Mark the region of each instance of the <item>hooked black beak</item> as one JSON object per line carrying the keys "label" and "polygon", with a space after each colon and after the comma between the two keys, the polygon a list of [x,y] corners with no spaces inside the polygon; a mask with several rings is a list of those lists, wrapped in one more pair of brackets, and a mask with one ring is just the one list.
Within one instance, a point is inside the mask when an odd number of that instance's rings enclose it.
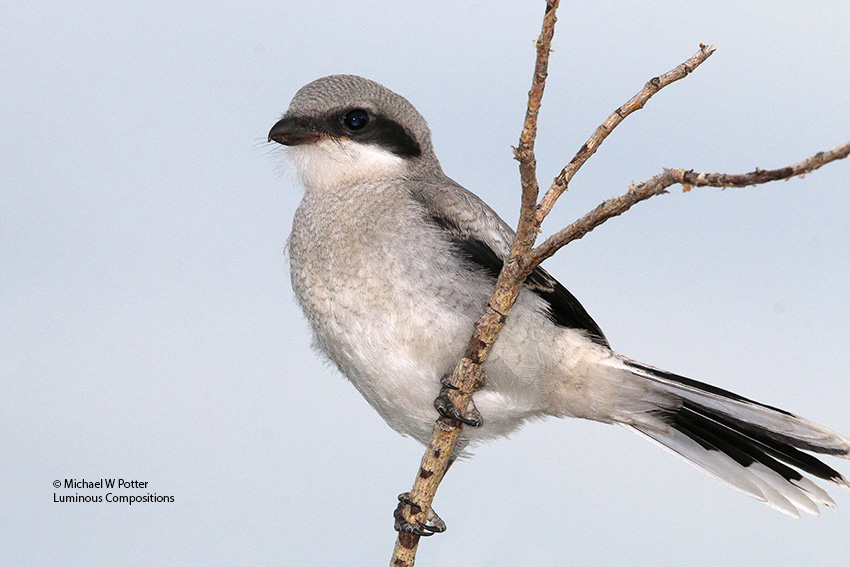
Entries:
{"label": "hooked black beak", "polygon": [[284,117],[273,126],[268,135],[268,142],[274,141],[284,145],[291,146],[315,142],[323,136],[309,126],[305,121],[297,117]]}

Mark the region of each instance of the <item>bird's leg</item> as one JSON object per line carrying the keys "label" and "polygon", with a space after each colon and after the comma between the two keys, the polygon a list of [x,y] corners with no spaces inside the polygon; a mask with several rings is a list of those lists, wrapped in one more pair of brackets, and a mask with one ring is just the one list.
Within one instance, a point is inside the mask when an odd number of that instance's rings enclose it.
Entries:
{"label": "bird's leg", "polygon": [[[482,417],[471,398],[465,412],[460,409],[453,400],[454,394],[459,391],[459,387],[451,382],[451,373],[442,376],[441,381],[442,386],[439,394],[434,401],[434,405],[440,415],[447,418],[454,419],[472,427],[478,427],[482,425]],[[483,373],[480,381],[483,382]],[[475,386],[480,387],[480,383]]]}
{"label": "bird's leg", "polygon": [[[429,508],[425,522],[418,521],[414,524],[405,518],[405,507],[409,507],[410,514],[417,514],[422,511],[422,507],[411,499],[409,491],[398,495],[399,503],[393,514],[394,518],[394,530],[401,532],[406,532],[425,537],[446,531],[446,524],[437,514],[432,508]],[[450,459],[446,471],[446,473],[456,459],[452,456]]]}
{"label": "bird's leg", "polygon": [[411,513],[416,514],[422,511],[422,507],[410,499],[410,493],[406,492],[398,496],[399,503],[393,514],[394,518],[394,530],[401,532],[406,532],[425,537],[446,531],[446,523],[438,516],[434,510],[429,508],[425,522],[417,520],[415,524],[407,520],[404,513],[405,507],[409,507]]}
{"label": "bird's leg", "polygon": [[[446,528],[446,524],[431,507],[427,511],[425,521],[416,520],[414,523],[406,519],[411,514],[419,514],[423,507],[411,499],[410,493],[406,492],[398,496],[399,503],[394,512],[394,527],[395,531],[411,533],[423,537],[444,532]],[[465,413],[461,411],[453,399],[460,392],[460,388],[451,382],[452,373],[448,373],[441,378],[441,387],[440,392],[434,402],[435,407],[441,416],[459,421],[469,426],[478,427],[482,425],[482,418],[471,397]],[[484,376],[482,372],[478,378],[474,388],[476,389],[483,384]],[[455,459],[453,456],[449,461],[446,472]]]}

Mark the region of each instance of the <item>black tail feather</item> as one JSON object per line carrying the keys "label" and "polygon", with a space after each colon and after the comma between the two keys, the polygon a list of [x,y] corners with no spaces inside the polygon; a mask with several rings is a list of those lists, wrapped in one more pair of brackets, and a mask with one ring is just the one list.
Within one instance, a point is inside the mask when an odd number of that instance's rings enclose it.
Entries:
{"label": "black tail feather", "polygon": [[[700,417],[707,428],[726,438],[732,446],[738,448],[755,460],[767,466],[790,480],[793,478],[799,480],[801,475],[795,470],[778,463],[776,463],[797,475],[792,477],[769,464],[765,459],[779,460],[812,475],[825,480],[839,483],[846,482],[840,473],[817,458],[805,453],[794,446],[802,444],[799,440],[786,438],[769,431],[732,419],[694,403],[685,401],[681,413],[690,414]],[[828,449],[804,447],[809,450],[825,453],[832,453]],[[736,461],[740,462],[736,457],[730,454]],[[689,434],[685,430],[679,429],[684,433]],[[749,465],[741,462],[745,466]]]}
{"label": "black tail feather", "polygon": [[789,515],[799,517],[800,510],[818,515],[817,504],[831,506],[835,504],[828,494],[806,475],[849,487],[850,483],[837,471],[809,452],[850,458],[850,439],[825,427],[781,409],[754,401],[729,391],[625,359],[626,368],[633,374],[646,379],[649,389],[645,399],[653,405],[639,419],[627,424],[635,431],[666,448],[707,473]]}

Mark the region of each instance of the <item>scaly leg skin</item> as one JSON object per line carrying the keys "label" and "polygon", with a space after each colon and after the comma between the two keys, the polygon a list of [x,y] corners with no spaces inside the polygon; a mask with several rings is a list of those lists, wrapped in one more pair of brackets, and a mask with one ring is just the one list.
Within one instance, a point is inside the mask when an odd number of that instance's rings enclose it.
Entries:
{"label": "scaly leg skin", "polygon": [[434,405],[440,415],[446,418],[454,419],[472,427],[479,427],[483,424],[481,415],[471,400],[467,412],[463,413],[450,398],[450,392],[459,388],[450,382],[451,374],[441,377],[441,388],[440,393],[434,401]]}
{"label": "scaly leg skin", "polygon": [[409,498],[410,493],[406,492],[398,496],[399,503],[393,515],[395,520],[394,529],[400,532],[408,532],[419,536],[426,537],[446,531],[446,524],[436,513],[433,509],[429,509],[426,518],[426,522],[417,521],[415,525],[405,519],[403,514],[405,506],[410,507],[412,512],[417,513],[421,511],[421,507]]}

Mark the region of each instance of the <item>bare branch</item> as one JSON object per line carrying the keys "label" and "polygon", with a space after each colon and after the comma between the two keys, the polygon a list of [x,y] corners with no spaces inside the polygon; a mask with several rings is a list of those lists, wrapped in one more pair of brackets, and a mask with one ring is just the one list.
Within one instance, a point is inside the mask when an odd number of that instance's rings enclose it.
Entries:
{"label": "bare branch", "polygon": [[772,181],[788,179],[792,177],[804,175],[821,167],[830,162],[848,157],[850,153],[850,141],[827,151],[820,152],[800,162],[784,168],[772,170],[762,170],[758,168],[750,173],[733,175],[714,173],[697,173],[692,170],[674,169],[664,170],[674,179],[674,183],[680,183],[687,189],[691,186],[742,187],[761,184]]}
{"label": "bare branch", "polygon": [[664,87],[687,76],[715,52],[715,46],[701,44],[699,51],[686,61],[670,71],[649,80],[642,89],[627,102],[612,113],[596,130],[567,165],[555,179],[541,201],[536,214],[536,219],[539,226],[551,210],[558,198],[566,191],[571,180],[581,167],[597,150],[604,140],[627,116],[644,107],[648,100]]}
{"label": "bare branch", "polygon": [[[539,195],[534,150],[538,115],[547,74],[549,56],[559,0],[547,0],[546,11],[537,46],[536,65],[520,142],[514,153],[519,162],[523,194],[519,225],[508,259],[504,263],[485,312],[477,321],[465,353],[448,379],[453,388],[446,394],[456,408],[472,409],[472,395],[486,380],[482,367],[507,318],[527,275],[544,260],[570,241],[580,238],[608,219],[623,213],[636,203],[666,192],[671,185],[679,183],[688,188],[699,185],[738,186],[757,184],[807,173],[831,161],[845,157],[850,153],[850,143],[829,152],[822,152],[796,165],[773,171],[758,170],[742,175],[701,174],[681,169],[669,169],[647,181],[630,187],[626,194],[608,200],[574,223],[553,235],[538,247],[533,248],[540,226],[558,198],[567,188],[572,178],[615,127],[633,112],[643,107],[652,96],[667,85],[688,75],[714,52],[714,47],[702,45],[695,55],[674,69],[647,82],[643,89],[617,110],[598,128],[569,163],[555,179],[539,204],[535,203]],[[414,526],[425,522],[437,489],[444,476],[461,435],[463,422],[441,416],[436,423],[412,489],[407,498],[415,505],[400,504],[397,515]],[[396,543],[390,567],[413,567],[420,535],[400,531]]]}
{"label": "bare branch", "polygon": [[[519,163],[522,192],[521,210],[517,230],[517,235],[529,235],[536,238],[537,231],[528,229],[534,222],[539,189],[536,173],[536,158],[534,152],[534,145],[537,134],[537,122],[548,71],[548,64],[555,24],[557,20],[556,11],[560,0],[547,2],[541,33],[536,42],[537,53],[532,85],[528,95],[527,109],[519,144],[514,150],[514,157]],[[525,242],[513,247],[512,253],[522,247],[533,247],[533,242]]]}
{"label": "bare branch", "polygon": [[[537,205],[538,189],[534,151],[537,119],[548,70],[548,63],[559,0],[547,0],[541,32],[536,44],[537,52],[535,68],[524,125],[515,155],[519,162],[523,189],[520,219],[509,257],[500,274],[486,311],[477,321],[464,357],[459,361],[449,380],[456,389],[449,391],[449,399],[458,408],[469,408],[472,404],[472,395],[484,382],[482,367],[518,295],[526,275],[522,266],[536,239],[535,209]],[[408,499],[417,504],[415,509],[403,504],[396,512],[413,525],[425,521],[438,487],[447,469],[463,428],[463,423],[453,419],[442,417],[437,420]],[[420,536],[403,531],[398,534],[390,567],[413,567]]]}
{"label": "bare branch", "polygon": [[803,175],[815,170],[830,162],[845,158],[850,154],[850,141],[831,150],[820,152],[797,163],[780,169],[768,170],[757,169],[751,172],[743,174],[700,173],[683,169],[668,169],[646,181],[636,185],[632,184],[626,194],[605,201],[589,213],[551,236],[533,250],[528,261],[528,269],[532,270],[562,247],[572,241],[580,238],[607,220],[625,212],[635,204],[657,195],[667,193],[667,188],[675,184],[681,184],[687,192],[694,186],[727,187],[742,187],[761,184]]}

